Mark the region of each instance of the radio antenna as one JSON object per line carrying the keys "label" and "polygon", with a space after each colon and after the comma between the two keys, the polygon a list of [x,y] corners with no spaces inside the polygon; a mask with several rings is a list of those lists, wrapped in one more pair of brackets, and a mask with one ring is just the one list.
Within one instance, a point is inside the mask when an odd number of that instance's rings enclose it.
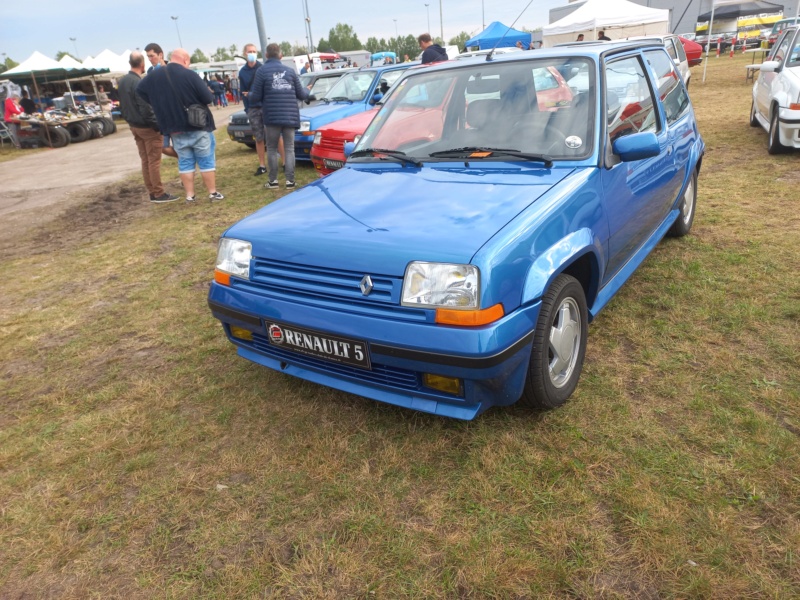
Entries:
{"label": "radio antenna", "polygon": [[505,37],[508,33],[514,26],[519,19],[533,2],[535,0],[531,0],[520,13],[513,23],[508,27],[506,31],[501,38],[500,38],[487,56],[486,61],[491,61],[492,56],[495,50]]}

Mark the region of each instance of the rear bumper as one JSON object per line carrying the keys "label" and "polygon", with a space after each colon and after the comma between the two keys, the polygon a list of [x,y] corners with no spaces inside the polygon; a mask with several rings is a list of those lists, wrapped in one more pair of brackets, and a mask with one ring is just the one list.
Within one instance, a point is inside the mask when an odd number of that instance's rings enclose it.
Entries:
{"label": "rear bumper", "polygon": [[[449,417],[470,420],[493,405],[511,405],[520,397],[527,376],[533,331],[538,317],[539,303],[523,307],[489,326],[478,328],[458,328],[418,322],[404,322],[278,300],[212,283],[208,301],[213,316],[221,321],[228,339],[237,346],[239,355],[263,366],[347,392],[395,405]],[[339,364],[294,352],[270,343],[266,327],[273,321],[313,330],[326,335],[362,340],[367,344],[371,366],[369,370]],[[426,373],[461,379],[462,383],[460,394],[450,394],[423,386],[422,375]],[[231,324],[253,333],[253,341],[247,341],[231,336]]]}

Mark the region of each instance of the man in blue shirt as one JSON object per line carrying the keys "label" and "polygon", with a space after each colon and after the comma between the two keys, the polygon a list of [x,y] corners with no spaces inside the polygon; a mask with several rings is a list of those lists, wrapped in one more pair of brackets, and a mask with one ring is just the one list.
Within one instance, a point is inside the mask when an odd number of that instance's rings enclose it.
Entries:
{"label": "man in blue shirt", "polygon": [[257,59],[257,49],[255,44],[249,43],[243,48],[248,63],[239,70],[239,84],[245,110],[252,128],[255,141],[257,154],[259,161],[259,166],[254,175],[259,176],[267,173],[265,158],[265,133],[260,105],[253,106],[249,94],[257,71],[262,64]]}

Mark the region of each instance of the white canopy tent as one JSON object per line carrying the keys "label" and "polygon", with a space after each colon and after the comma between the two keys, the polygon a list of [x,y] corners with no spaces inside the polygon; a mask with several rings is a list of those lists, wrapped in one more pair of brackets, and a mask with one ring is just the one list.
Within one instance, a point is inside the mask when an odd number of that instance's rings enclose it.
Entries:
{"label": "white canopy tent", "polygon": [[669,10],[650,8],[625,0],[587,0],[582,6],[562,19],[542,28],[544,47],[551,47],[557,44],[575,41],[578,35],[582,33],[587,41],[596,40],[598,31],[605,31],[606,36],[613,39],[619,39],[629,37],[669,33]]}
{"label": "white canopy tent", "polygon": [[66,69],[79,69],[84,68],[82,64],[71,56],[66,53],[58,62],[59,65]]}

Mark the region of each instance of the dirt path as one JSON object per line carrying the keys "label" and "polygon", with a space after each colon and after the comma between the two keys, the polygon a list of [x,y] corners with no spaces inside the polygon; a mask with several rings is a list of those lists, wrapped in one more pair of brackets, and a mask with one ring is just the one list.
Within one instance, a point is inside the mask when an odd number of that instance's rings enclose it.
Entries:
{"label": "dirt path", "polygon": [[[103,138],[70,145],[59,149],[48,149],[35,153],[27,154],[23,149],[18,158],[0,163],[0,238],[3,242],[0,248],[7,247],[9,241],[36,226],[44,224],[56,218],[71,206],[103,193],[103,187],[112,184],[140,171],[140,162],[136,146],[125,122],[118,122],[118,133]],[[212,110],[218,130],[226,128],[229,115],[241,109],[241,105],[232,105],[226,108]],[[146,203],[146,193],[142,185],[141,201]]]}

